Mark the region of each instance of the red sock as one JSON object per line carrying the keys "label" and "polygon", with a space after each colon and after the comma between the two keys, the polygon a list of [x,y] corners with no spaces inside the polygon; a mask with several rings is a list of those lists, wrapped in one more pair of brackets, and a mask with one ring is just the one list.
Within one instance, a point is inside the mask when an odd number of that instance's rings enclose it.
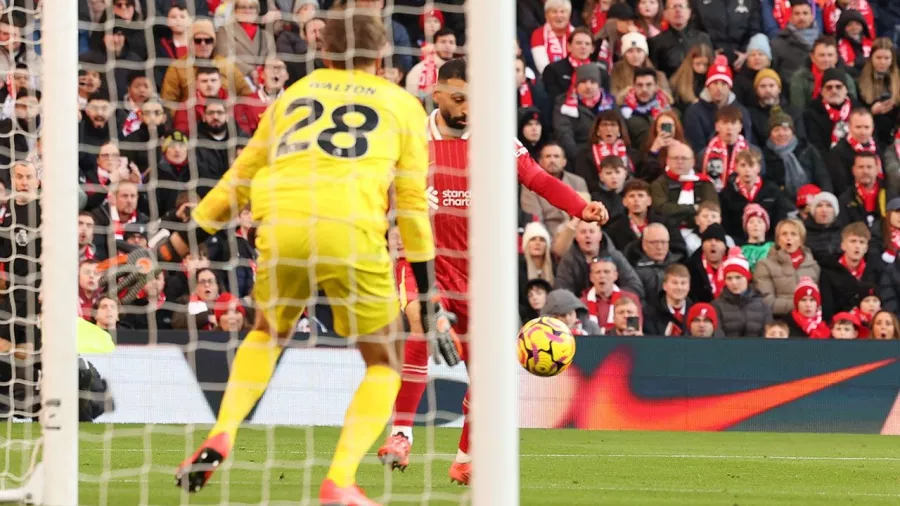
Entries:
{"label": "red sock", "polygon": [[459,446],[458,445],[459,450],[467,454],[469,453],[469,446],[470,442],[469,437],[469,427],[470,425],[468,416],[469,410],[469,393],[468,390],[463,401],[462,411],[464,416],[464,422],[460,437]]}
{"label": "red sock", "polygon": [[427,379],[428,349],[427,342],[422,335],[411,334],[405,345],[404,360],[402,368],[402,383],[395,404],[394,426],[404,426],[409,427],[413,425],[417,410],[427,385]]}

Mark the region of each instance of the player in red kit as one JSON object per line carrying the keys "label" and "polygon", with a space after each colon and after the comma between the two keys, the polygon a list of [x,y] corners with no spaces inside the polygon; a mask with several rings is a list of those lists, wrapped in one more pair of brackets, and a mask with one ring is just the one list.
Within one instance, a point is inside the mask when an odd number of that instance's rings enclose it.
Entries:
{"label": "player in red kit", "polygon": [[[453,328],[461,337],[467,335],[469,314],[467,299],[469,270],[468,251],[468,211],[470,195],[468,184],[467,127],[467,93],[466,60],[454,59],[441,66],[433,98],[438,107],[429,117],[427,125],[431,160],[428,188],[436,247],[435,272],[442,307],[456,315],[457,321]],[[377,454],[386,465],[403,470],[408,466],[410,449],[413,441],[412,428],[416,411],[427,384],[428,347],[426,341],[412,334],[406,343],[401,387],[396,400],[393,426],[386,442]],[[569,186],[545,172],[530,156],[526,148],[515,139],[514,145],[519,183],[531,190],[570,215],[588,221],[606,222],[608,216],[605,207],[597,202],[587,202]],[[451,480],[468,485],[470,473],[468,407],[468,392],[463,402],[464,423],[457,456],[449,471]],[[463,360],[469,351],[463,338]]]}

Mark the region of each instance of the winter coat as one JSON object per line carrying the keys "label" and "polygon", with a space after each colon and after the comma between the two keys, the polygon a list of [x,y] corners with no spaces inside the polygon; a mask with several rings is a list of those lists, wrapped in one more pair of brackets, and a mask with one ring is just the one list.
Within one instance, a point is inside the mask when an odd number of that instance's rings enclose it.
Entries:
{"label": "winter coat", "polygon": [[883,219],[887,215],[886,204],[895,196],[884,187],[879,190],[874,210],[871,214],[866,211],[863,203],[856,190],[855,185],[851,186],[838,196],[839,205],[841,213],[837,220],[842,227],[855,222],[861,222],[867,225],[872,236],[870,243],[870,250],[881,250],[883,246],[883,237],[882,227]]}
{"label": "winter coat", "polygon": [[217,30],[215,54],[224,55],[230,58],[244,76],[250,76],[257,66],[262,65],[267,57],[276,55],[275,42],[271,26],[257,25],[257,30],[253,39],[250,39],[247,33],[235,19]]}
{"label": "winter coat", "polygon": [[[196,80],[196,67],[200,65],[202,61],[196,60],[194,66],[189,66],[186,57],[172,63],[165,75],[159,97],[165,102],[185,102],[190,95],[190,90]],[[222,86],[233,96],[243,96],[251,94],[252,90],[245,77],[234,63],[228,57],[214,55],[211,62],[220,72],[222,76]]]}
{"label": "winter coat", "polygon": [[761,10],[759,0],[721,0],[712,2],[701,0],[691,0],[693,16],[697,23],[698,29],[708,33],[712,41],[714,49],[721,49],[728,58],[730,63],[734,62],[737,51],[744,51],[750,38],[762,30]]}
{"label": "winter coat", "polygon": [[699,181],[694,184],[694,204],[690,205],[677,204],[681,189],[680,183],[663,174],[650,184],[650,192],[653,210],[665,217],[668,225],[677,228],[681,226],[694,227],[695,205],[705,201],[719,203],[718,195],[712,183],[707,181]]}
{"label": "winter coat", "polygon": [[[575,70],[567,58],[551,63],[545,67],[541,77],[546,92],[552,102],[555,102],[560,96],[564,95],[568,92]],[[609,76],[605,70],[601,69],[601,87],[609,88]]]}
{"label": "winter coat", "polygon": [[[577,155],[574,159],[574,173],[583,178],[587,186],[587,191],[591,194],[592,200],[599,200],[601,191],[604,189],[599,177],[599,170],[593,156],[592,145],[588,143],[589,144],[581,145]],[[627,148],[626,155],[631,162],[635,165],[635,160],[640,157],[639,152],[632,148]],[[629,173],[629,177],[634,175]]]}
{"label": "winter coat", "polygon": [[842,191],[854,185],[854,179],[852,173],[852,168],[856,154],[853,148],[849,143],[847,138],[843,138],[830,149],[825,159],[826,167],[828,171],[833,187],[838,189],[838,195]]}
{"label": "winter coat", "polygon": [[279,56],[284,59],[289,76],[285,86],[286,88],[315,69],[324,67],[324,63],[321,59],[315,58],[315,53],[308,50],[308,44],[299,32],[299,26],[290,22],[276,38],[276,50]]}
{"label": "winter coat", "polygon": [[[577,108],[579,117],[575,118],[563,114],[560,110],[567,97],[563,95],[555,99],[553,111],[553,129],[557,140],[564,149],[567,158],[575,159],[581,147],[587,145],[593,128],[593,124],[597,114],[596,109],[589,108],[579,100]],[[613,105],[614,110],[618,109]]]}
{"label": "winter coat", "polygon": [[[576,243],[569,250],[562,258],[557,266],[554,288],[564,288],[579,296],[592,285],[589,278],[590,264]],[[611,258],[616,265],[618,272],[618,279],[616,283],[621,289],[630,291],[636,294],[640,299],[644,298],[643,286],[640,279],[623,254],[615,247],[607,234],[603,233],[597,256]]]}
{"label": "winter coat", "polygon": [[643,330],[645,335],[656,336],[666,336],[666,330],[670,328],[670,324],[681,329],[681,336],[686,336],[689,331],[686,324],[686,316],[690,308],[693,304],[690,299],[686,300],[684,306],[684,316],[683,321],[679,323],[668,307],[665,292],[659,292],[657,296],[647,303],[644,309],[644,315]]}
{"label": "winter coat", "polygon": [[771,306],[765,300],[762,294],[752,287],[741,294],[734,294],[726,289],[711,303],[717,312],[721,328],[726,337],[763,337],[766,324],[770,323],[773,318]]}
{"label": "winter coat", "polygon": [[[816,185],[823,191],[833,192],[833,186],[819,151],[800,137],[797,146],[794,151],[794,155],[807,174],[811,183]],[[763,179],[771,181],[783,191],[790,202],[796,202],[796,191],[788,193],[784,187],[786,182],[785,167],[782,158],[774,151],[764,146],[763,153],[767,171]]]}
{"label": "winter coat", "polygon": [[[803,113],[803,120],[808,142],[816,148],[817,148],[823,160],[827,160],[831,149],[831,144],[832,134],[834,126],[829,117],[820,98],[808,104]],[[837,181],[832,181],[832,185],[839,191],[846,187],[844,186],[839,186]],[[855,108],[859,105],[851,99],[851,107]]]}
{"label": "winter coat", "polygon": [[664,274],[665,270],[670,266],[674,264],[683,262],[686,257],[686,251],[679,247],[673,248],[670,242],[670,250],[665,259],[660,262],[655,261],[649,258],[643,250],[641,240],[636,240],[625,248],[624,254],[629,263],[633,266],[636,273],[640,279],[644,289],[643,293],[649,298],[661,292],[663,288]]}
{"label": "winter coat", "polygon": [[809,57],[812,47],[807,45],[795,32],[787,27],[785,27],[770,41],[772,56],[772,68],[778,73],[782,80],[784,92],[788,90],[788,86],[790,81],[798,70],[809,65]]}
{"label": "winter coat", "polygon": [[709,281],[707,273],[702,263],[702,248],[695,251],[687,260],[685,264],[690,273],[690,297],[696,302],[712,302],[713,298],[713,288]]}
{"label": "winter coat", "polygon": [[844,311],[850,311],[861,303],[861,294],[875,289],[884,269],[884,265],[877,254],[872,254],[866,260],[866,267],[860,280],[852,275],[839,261],[840,255],[830,257],[819,261],[821,269],[821,276],[819,284],[823,317],[830,322],[834,314]]}
{"label": "winter coat", "polygon": [[[612,238],[613,242],[620,251],[624,251],[628,245],[641,238],[632,230],[627,214],[623,214],[610,221],[603,227],[607,234]],[[673,251],[677,250],[686,252],[686,246],[683,237],[678,228],[668,225],[664,216],[661,215],[652,209],[648,209],[647,223],[660,223],[667,226],[670,236],[670,249]]]}
{"label": "winter coat", "polygon": [[887,265],[882,276],[880,276],[876,293],[881,300],[883,310],[887,310],[896,315],[900,314],[900,262],[896,262]]}
{"label": "winter coat", "polygon": [[820,224],[815,221],[812,216],[808,216],[803,222],[806,228],[807,234],[805,242],[805,246],[810,249],[817,261],[829,258],[840,253],[841,233],[842,228],[838,219],[834,220],[831,224],[825,225]]}
{"label": "winter coat", "polygon": [[698,29],[691,22],[681,32],[670,27],[649,40],[650,57],[656,69],[670,76],[675,73],[692,48],[697,45],[704,44],[712,47],[712,42],[709,35],[705,31]]}
{"label": "winter coat", "polygon": [[[817,102],[821,102],[821,94],[817,97],[813,99],[814,81],[814,77],[811,70],[811,64],[807,58],[807,63],[798,69],[791,75],[789,89],[790,104],[800,110],[804,110],[812,104]],[[857,88],[854,80],[848,76],[845,83],[848,90],[848,94],[852,101],[857,100]],[[846,68],[840,61],[836,67],[846,71]]]}
{"label": "winter coat", "polygon": [[[704,89],[701,93],[700,100],[689,106],[685,113],[683,121],[686,139],[696,154],[705,149],[710,140],[715,134],[715,119],[718,108],[715,104],[711,103],[708,90]],[[736,95],[732,92],[727,102],[740,109],[742,116],[743,135],[748,143],[755,144],[750,119],[750,114],[745,107],[736,100]]]}
{"label": "winter coat", "polygon": [[754,287],[764,296],[766,303],[772,306],[774,316],[781,317],[787,315],[794,309],[793,296],[796,287],[803,276],[810,277],[817,284],[820,276],[820,268],[812,253],[807,247],[802,246],[805,256],[798,269],[794,269],[789,254],[785,251],[777,247],[770,250],[768,257],[758,262],[754,273]]}
{"label": "winter coat", "polygon": [[[750,101],[744,102],[747,106],[751,119],[751,126],[753,137],[760,147],[764,147],[768,141],[770,132],[769,127],[769,121],[771,112],[773,107],[765,107],[760,104],[756,96],[754,91]],[[802,121],[802,111],[790,106],[786,99],[782,98],[781,102],[778,106],[793,119],[795,136],[799,139],[804,139],[806,134]]]}
{"label": "winter coat", "polygon": [[[733,179],[722,189],[719,196],[723,229],[730,236],[739,244],[746,242],[747,236],[743,226],[743,215],[744,207],[750,203],[737,188],[737,182]],[[770,223],[775,224],[786,218],[788,213],[794,209],[794,205],[785,198],[783,193],[775,184],[770,181],[763,180],[763,184],[757,194],[753,203],[761,205],[767,212],[770,219]],[[774,226],[771,226],[767,234],[767,239],[772,239],[774,235]]]}

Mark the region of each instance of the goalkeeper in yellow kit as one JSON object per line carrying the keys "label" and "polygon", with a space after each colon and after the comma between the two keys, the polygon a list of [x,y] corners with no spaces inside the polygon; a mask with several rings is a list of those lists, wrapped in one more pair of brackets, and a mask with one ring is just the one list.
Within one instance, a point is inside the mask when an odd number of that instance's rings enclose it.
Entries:
{"label": "goalkeeper in yellow kit", "polygon": [[[293,85],[266,110],[252,139],[231,168],[194,210],[185,229],[162,238],[157,253],[160,259],[175,263],[190,251],[189,245],[201,242],[231,221],[249,200],[259,223],[256,243],[260,254],[254,294],[258,318],[236,353],[216,424],[201,447],[177,469],[176,484],[193,492],[200,490],[233,447],[238,427],[265,391],[284,343],[292,337],[298,318],[311,297],[324,289],[334,313],[336,331],[345,336],[365,336],[357,344],[368,369],[349,406],[332,464],[320,491],[321,504],[374,505],[354,483],[358,466],[389,420],[399,386],[403,341],[393,337],[401,328],[392,265],[386,245],[387,217],[391,185],[396,195],[397,222],[422,295],[430,291],[434,245],[425,192],[428,163],[425,111],[417,100],[402,89],[374,75],[380,51],[387,43],[380,19],[360,13],[345,16],[339,11],[325,26],[325,52],[329,55],[352,55],[348,61],[326,61],[329,68],[317,70]],[[459,361],[459,348],[448,328],[452,316],[431,302],[423,304],[437,354],[452,366]],[[138,289],[155,266],[147,251],[132,252],[118,279],[117,291]]]}

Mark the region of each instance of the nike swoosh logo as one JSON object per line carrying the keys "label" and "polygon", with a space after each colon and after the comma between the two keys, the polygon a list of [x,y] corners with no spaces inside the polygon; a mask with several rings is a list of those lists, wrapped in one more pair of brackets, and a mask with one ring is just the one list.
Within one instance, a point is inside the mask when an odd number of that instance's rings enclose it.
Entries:
{"label": "nike swoosh logo", "polygon": [[897,358],[886,359],[751,390],[722,394],[692,397],[644,398],[633,393],[630,383],[634,361],[628,347],[619,347],[607,356],[595,372],[586,390],[587,396],[578,415],[577,426],[582,429],[633,430],[721,431],[761,413],[897,362]]}

